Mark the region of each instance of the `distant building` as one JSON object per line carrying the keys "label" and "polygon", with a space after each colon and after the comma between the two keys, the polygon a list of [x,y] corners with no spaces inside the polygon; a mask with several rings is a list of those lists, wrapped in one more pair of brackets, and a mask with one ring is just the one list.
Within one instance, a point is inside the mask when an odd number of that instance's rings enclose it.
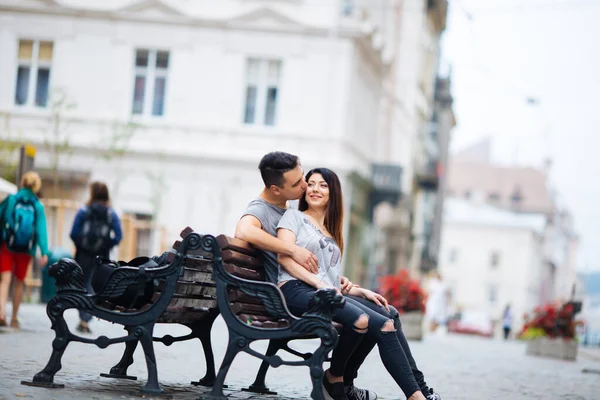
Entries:
{"label": "distant building", "polygon": [[542,285],[539,302],[543,303],[555,300],[566,300],[570,298],[576,281],[576,259],[578,240],[574,230],[572,217],[568,210],[560,208],[547,181],[547,171],[526,167],[493,165],[490,160],[490,145],[487,140],[454,154],[448,168],[448,182],[445,192],[448,198],[472,201],[489,205],[501,210],[509,211],[516,215],[522,215],[525,219],[529,216],[542,216],[545,222],[543,233],[543,247],[540,254],[543,264],[543,273],[540,277]]}
{"label": "distant building", "polygon": [[525,312],[529,312],[541,302],[547,289],[546,272],[546,264],[543,257],[544,237],[546,218],[540,214],[523,214],[508,210],[504,210],[475,200],[448,198],[445,202],[439,268],[441,274],[450,291],[452,307],[486,313],[493,320],[500,320],[505,306],[510,303],[513,314],[513,329],[520,329],[523,321],[522,317]]}

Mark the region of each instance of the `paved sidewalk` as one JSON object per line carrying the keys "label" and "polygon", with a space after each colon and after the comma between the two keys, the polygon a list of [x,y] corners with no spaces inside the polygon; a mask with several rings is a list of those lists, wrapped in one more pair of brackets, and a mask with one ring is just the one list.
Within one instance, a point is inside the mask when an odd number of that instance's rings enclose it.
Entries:
{"label": "paved sidewalk", "polygon": [[[428,383],[441,393],[445,400],[535,399],[592,400],[600,398],[600,379],[596,373],[582,373],[583,369],[600,370],[600,362],[582,356],[573,362],[526,356],[524,343],[452,335],[440,336],[428,336],[421,342],[411,342],[411,348],[420,368],[425,372]],[[135,362],[130,368],[130,374],[138,376],[138,381],[122,381],[100,378],[99,374],[106,371],[120,359],[124,345],[116,345],[103,349],[78,343],[70,344],[63,358],[63,367],[55,377],[55,381],[67,385],[64,389],[43,389],[21,385],[20,380],[29,380],[46,365],[51,351],[51,343],[54,336],[42,305],[25,305],[21,316],[22,330],[18,332],[0,328],[0,399],[14,400],[23,399],[63,400],[80,399],[141,399],[138,390],[145,381],[146,373],[143,352],[139,348],[135,354]],[[160,381],[166,393],[172,395],[174,400],[200,399],[206,390],[188,384],[204,375],[204,359],[199,342],[184,342],[167,347],[157,342],[156,352]],[[270,370],[266,380],[271,389],[279,392],[279,396],[254,396],[240,390],[251,383],[260,361],[242,353],[234,362],[226,383],[230,386],[227,393],[231,398],[283,400],[309,398],[310,382],[307,368],[285,367]],[[405,398],[382,365],[378,352],[374,350],[359,373],[358,385],[376,390],[382,400]],[[220,317],[214,325],[213,340],[217,362],[221,362],[227,340],[227,330]],[[102,321],[92,321],[93,335],[122,336],[123,330],[118,326]],[[186,333],[188,328],[175,325],[157,325],[156,335]],[[293,347],[309,350],[315,346],[315,341],[297,341]],[[69,311],[66,317],[73,328],[77,321],[77,312]],[[267,343],[258,343],[253,347],[264,350]]]}
{"label": "paved sidewalk", "polygon": [[580,356],[587,359],[600,362],[600,347],[588,347],[580,346],[579,351],[579,356]]}

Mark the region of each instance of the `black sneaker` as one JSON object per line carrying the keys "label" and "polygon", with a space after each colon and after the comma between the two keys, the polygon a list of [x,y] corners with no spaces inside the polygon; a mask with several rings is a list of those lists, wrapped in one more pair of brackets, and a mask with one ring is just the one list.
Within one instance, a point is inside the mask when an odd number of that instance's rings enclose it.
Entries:
{"label": "black sneaker", "polygon": [[442,400],[441,396],[437,393],[435,392],[433,388],[429,388],[429,394],[426,395],[427,400]]}
{"label": "black sneaker", "polygon": [[351,386],[346,386],[345,388],[346,394],[349,400],[374,400],[378,398],[376,393],[367,389],[362,389],[353,385]]}
{"label": "black sneaker", "polygon": [[343,382],[330,383],[325,375],[324,375],[322,380],[323,384],[324,393],[326,400],[348,400],[348,397],[346,395]]}

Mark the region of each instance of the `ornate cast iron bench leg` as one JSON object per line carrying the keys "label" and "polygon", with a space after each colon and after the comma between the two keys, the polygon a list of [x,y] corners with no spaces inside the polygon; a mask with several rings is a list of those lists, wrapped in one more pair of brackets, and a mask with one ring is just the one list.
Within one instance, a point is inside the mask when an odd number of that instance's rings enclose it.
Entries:
{"label": "ornate cast iron bench leg", "polygon": [[134,335],[138,337],[144,351],[147,367],[148,379],[146,385],[140,390],[144,393],[155,394],[161,394],[164,392],[160,387],[158,380],[156,360],[153,345],[153,336],[154,322],[137,327],[133,330]]}
{"label": "ornate cast iron bench leg", "polygon": [[316,351],[310,361],[311,361],[309,365],[310,370],[310,374],[313,386],[311,394],[311,398],[314,400],[326,400],[325,396],[324,396],[322,380],[323,379],[324,371],[322,366],[328,353],[331,348],[327,350],[322,346]]}
{"label": "ornate cast iron bench leg", "polygon": [[[123,355],[120,361],[114,366],[110,369],[110,373],[106,374],[101,372],[100,376],[102,377],[118,379],[137,380],[137,377],[127,375],[127,370],[130,365],[134,362],[133,355],[138,344],[138,340],[135,340],[126,342],[125,346],[125,350]],[[131,334],[134,327],[126,326],[125,329]]]}
{"label": "ornate cast iron bench leg", "polygon": [[225,355],[213,386],[211,394],[207,396],[203,396],[202,398],[208,400],[226,400],[227,398],[223,392],[223,384],[228,371],[236,355],[249,344],[247,339],[239,335],[232,331],[229,331],[229,341]]}
{"label": "ornate cast iron bench leg", "polygon": [[[206,318],[196,323],[190,327],[194,336],[198,337],[202,344],[206,363],[206,375],[198,381],[192,381],[191,384],[197,386],[213,387],[216,378],[214,357],[211,340],[211,334],[212,326],[219,314],[219,310],[211,310],[212,315],[207,316]],[[227,388],[227,385],[223,385],[224,388]]]}
{"label": "ornate cast iron bench leg", "polygon": [[63,388],[64,384],[58,384],[54,383],[54,375],[62,368],[61,359],[71,339],[71,335],[63,315],[64,311],[63,305],[60,302],[60,298],[55,297],[47,304],[47,314],[52,324],[51,327],[55,332],[55,338],[52,344],[52,353],[46,367],[41,371],[35,375],[32,382],[26,381],[20,382],[25,385],[52,388]]}
{"label": "ornate cast iron bench leg", "polygon": [[[243,388],[242,391],[245,391],[262,394],[275,395],[278,393],[271,391],[266,386],[265,381],[267,372],[270,365],[268,361],[263,360],[260,366],[259,370],[255,379],[254,383],[247,388]],[[285,339],[272,339],[270,341],[265,355],[269,357],[275,355],[278,351],[286,346],[289,340]]]}

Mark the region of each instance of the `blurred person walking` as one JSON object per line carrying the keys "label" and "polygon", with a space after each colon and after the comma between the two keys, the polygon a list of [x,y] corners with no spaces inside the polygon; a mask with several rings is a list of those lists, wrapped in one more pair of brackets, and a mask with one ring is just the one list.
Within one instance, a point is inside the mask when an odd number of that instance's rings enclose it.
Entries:
{"label": "blurred person walking", "polygon": [[12,275],[15,276],[12,299],[13,311],[10,324],[12,328],[19,329],[18,311],[23,297],[24,280],[27,274],[29,266],[39,246],[41,254],[40,264],[45,265],[47,261],[48,249],[46,218],[44,208],[38,197],[42,184],[40,176],[36,172],[30,171],[23,175],[18,192],[7,197],[0,205],[1,240],[2,244],[0,250],[0,269],[1,273],[0,290],[0,326],[7,326],[6,317],[6,307]]}
{"label": "blurred person walking", "polygon": [[510,306],[510,304],[507,304],[503,313],[502,321],[503,325],[504,340],[507,340],[510,334],[512,326],[512,319],[513,321],[512,312]]}
{"label": "blurred person walking", "polygon": [[[75,261],[83,268],[85,286],[89,293],[94,293],[90,283],[96,267],[96,258],[109,259],[110,250],[119,244],[122,238],[122,233],[120,220],[114,210],[110,205],[110,199],[107,185],[101,182],[92,182],[90,186],[90,197],[86,204],[78,210],[73,223],[70,236],[76,248]],[[92,317],[89,313],[79,311],[80,322],[76,329],[80,332],[91,333],[89,323]]]}
{"label": "blurred person walking", "polygon": [[447,314],[447,289],[441,277],[440,273],[436,270],[432,274],[429,284],[428,296],[426,306],[426,318],[429,322],[429,328],[430,332],[435,332],[438,326],[446,324]]}

